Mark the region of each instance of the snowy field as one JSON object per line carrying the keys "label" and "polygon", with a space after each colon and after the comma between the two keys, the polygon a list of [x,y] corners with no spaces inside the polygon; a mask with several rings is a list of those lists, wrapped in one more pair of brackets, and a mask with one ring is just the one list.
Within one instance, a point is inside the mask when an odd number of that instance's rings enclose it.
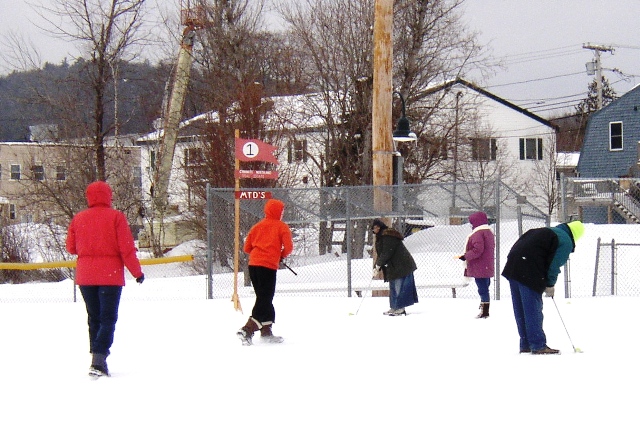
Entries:
{"label": "snowy field", "polygon": [[[187,280],[148,278],[140,287],[133,280],[126,285],[109,366],[113,377],[92,380],[86,374],[90,362],[84,304],[67,302],[46,303],[0,302],[0,411],[0,433],[5,434],[296,434],[469,434],[585,434],[589,433],[632,434],[639,431],[635,395],[640,388],[640,353],[635,343],[640,324],[640,297],[563,298],[563,291],[557,291],[556,303],[566,328],[552,300],[545,298],[545,328],[549,346],[561,349],[560,356],[518,355],[518,339],[506,283],[502,287],[503,299],[491,302],[491,318],[477,321],[478,299],[423,298],[402,317],[390,318],[381,314],[388,306],[387,298],[303,297],[276,295],[277,320],[274,332],[285,337],[284,344],[260,344],[243,348],[234,332],[244,324],[254,302],[249,294],[242,297],[244,313],[236,312],[228,298],[144,301],[135,296],[151,291],[170,293]],[[617,241],[637,240],[638,226],[605,226]],[[572,261],[572,278],[593,274],[593,258]],[[0,292],[17,292],[33,284],[0,288]],[[575,353],[567,333],[582,353]]]}

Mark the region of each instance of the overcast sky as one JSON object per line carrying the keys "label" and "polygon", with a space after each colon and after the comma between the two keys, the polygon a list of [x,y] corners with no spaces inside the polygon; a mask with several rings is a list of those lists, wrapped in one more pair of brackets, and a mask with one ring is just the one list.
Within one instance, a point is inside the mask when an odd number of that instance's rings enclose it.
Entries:
{"label": "overcast sky", "polygon": [[[606,52],[601,54],[603,72],[619,96],[623,94],[640,82],[640,39],[637,34],[640,14],[640,0],[466,0],[464,17],[470,27],[481,33],[480,41],[492,48],[495,57],[503,60],[506,69],[497,71],[497,75],[482,84],[490,91],[510,101],[542,115],[547,116],[550,108],[554,112],[571,110],[578,100],[584,98],[589,84],[595,77],[587,75],[585,64],[593,60],[594,51],[582,48],[585,43],[614,47],[613,54]],[[623,74],[613,72],[614,68]]]}
{"label": "overcast sky", "polygon": [[[623,95],[640,81],[640,41],[637,35],[640,12],[640,0],[466,0],[464,7],[464,20],[471,30],[479,31],[481,43],[491,49],[495,58],[503,63],[505,69],[497,69],[495,76],[488,79],[480,77],[468,77],[497,95],[544,116],[569,111],[586,95],[588,84],[595,78],[586,74],[585,64],[593,60],[594,52],[581,47],[587,43],[614,47],[614,53],[604,52],[601,59],[604,72],[618,95]],[[41,54],[42,60],[57,63],[64,58],[73,59],[78,53],[77,49],[68,43],[52,38],[34,26],[42,21],[24,1],[0,0],[0,36],[15,32],[31,40]],[[158,3],[163,12],[173,11],[177,16],[180,0],[148,0],[150,7],[158,11]],[[0,74],[7,74],[12,68],[0,59]],[[0,54],[5,54],[7,49],[3,42],[0,46]],[[45,3],[51,0],[32,0]]]}

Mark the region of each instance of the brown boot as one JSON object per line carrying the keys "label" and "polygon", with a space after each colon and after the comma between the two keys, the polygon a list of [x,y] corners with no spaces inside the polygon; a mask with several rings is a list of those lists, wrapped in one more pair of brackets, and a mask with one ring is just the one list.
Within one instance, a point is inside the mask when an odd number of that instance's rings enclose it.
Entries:
{"label": "brown boot", "polygon": [[255,332],[259,330],[263,326],[259,322],[251,317],[250,316],[248,320],[244,327],[239,329],[236,335],[241,339],[243,345],[247,346],[252,345],[252,338]]}
{"label": "brown boot", "polygon": [[489,316],[489,309],[490,303],[488,302],[481,302],[480,307],[480,313],[475,317],[479,319],[482,318],[488,318]]}
{"label": "brown boot", "polygon": [[280,343],[284,341],[283,337],[273,335],[272,328],[272,324],[270,323],[268,324],[263,324],[262,328],[260,330],[262,339],[270,343]]}

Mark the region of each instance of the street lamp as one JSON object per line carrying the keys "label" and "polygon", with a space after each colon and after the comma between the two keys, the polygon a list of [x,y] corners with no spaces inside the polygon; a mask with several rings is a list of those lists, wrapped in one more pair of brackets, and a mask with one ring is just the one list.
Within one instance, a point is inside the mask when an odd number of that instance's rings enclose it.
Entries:
{"label": "street lamp", "polygon": [[401,93],[397,91],[393,91],[393,95],[394,94],[399,96],[402,104],[402,115],[398,122],[396,129],[393,133],[393,142],[409,142],[417,140],[416,133],[411,132],[408,119],[406,117],[406,107],[404,98]]}
{"label": "street lamp", "polygon": [[[402,213],[403,209],[404,198],[402,184],[403,186],[403,177],[404,159],[400,152],[396,149],[393,154],[392,159],[392,177],[395,193],[393,200],[393,209]],[[394,94],[399,96],[402,104],[402,114],[399,120],[395,131],[393,131],[392,138],[394,143],[399,142],[410,142],[417,141],[417,135],[410,130],[409,122],[406,116],[406,106],[404,98],[401,93],[397,91],[393,91],[392,95]]]}

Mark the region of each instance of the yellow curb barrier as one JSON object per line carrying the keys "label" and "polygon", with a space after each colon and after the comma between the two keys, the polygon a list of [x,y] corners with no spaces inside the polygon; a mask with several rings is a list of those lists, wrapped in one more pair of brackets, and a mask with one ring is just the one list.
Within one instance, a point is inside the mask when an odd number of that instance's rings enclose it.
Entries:
{"label": "yellow curb barrier", "polygon": [[[0,263],[0,269],[11,270],[30,270],[52,268],[76,268],[76,260],[70,260],[68,261],[45,262],[37,263]],[[181,262],[194,261],[194,255],[184,255],[179,256],[156,258],[140,259],[141,265],[154,265]]]}

